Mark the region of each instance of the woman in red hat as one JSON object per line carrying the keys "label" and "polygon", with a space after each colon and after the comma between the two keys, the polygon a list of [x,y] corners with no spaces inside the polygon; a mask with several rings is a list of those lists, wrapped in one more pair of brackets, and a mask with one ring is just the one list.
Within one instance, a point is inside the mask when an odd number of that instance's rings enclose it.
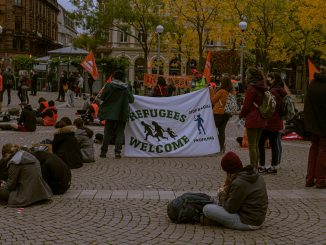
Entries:
{"label": "woman in red hat", "polygon": [[252,230],[259,229],[262,225],[265,219],[268,205],[268,199],[266,187],[263,177],[259,175],[251,165],[243,167],[242,163],[238,156],[233,152],[227,152],[221,160],[221,168],[228,174],[223,188],[221,188],[218,194],[219,204],[208,204],[204,206],[203,211],[204,214],[202,222],[204,225],[209,223],[210,220],[231,229],[242,230]]}

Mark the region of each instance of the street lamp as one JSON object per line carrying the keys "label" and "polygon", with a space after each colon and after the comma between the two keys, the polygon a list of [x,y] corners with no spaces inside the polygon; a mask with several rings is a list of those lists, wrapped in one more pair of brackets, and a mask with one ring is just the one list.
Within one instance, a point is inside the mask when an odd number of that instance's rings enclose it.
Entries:
{"label": "street lamp", "polygon": [[157,60],[157,77],[159,76],[160,62],[160,36],[162,32],[163,34],[164,28],[162,25],[158,25],[156,28],[156,31],[158,35],[158,53],[157,57],[158,55]]}
{"label": "street lamp", "polygon": [[247,28],[247,22],[246,22],[244,17],[243,17],[241,22],[239,23],[239,27],[242,33],[241,50],[240,72],[241,78],[241,82],[243,85],[243,71],[244,49],[245,45],[244,47],[244,32]]}

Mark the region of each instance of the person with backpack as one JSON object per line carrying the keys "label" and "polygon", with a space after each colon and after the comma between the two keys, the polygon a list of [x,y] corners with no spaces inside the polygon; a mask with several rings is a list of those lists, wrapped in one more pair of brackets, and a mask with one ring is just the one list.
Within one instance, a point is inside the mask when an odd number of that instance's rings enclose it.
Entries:
{"label": "person with backpack", "polygon": [[218,194],[219,204],[208,204],[203,207],[203,215],[201,222],[204,225],[212,224],[212,220],[230,229],[243,230],[255,230],[261,228],[266,216],[268,205],[268,198],[266,186],[264,179],[255,170],[253,166],[249,165],[244,167],[239,157],[233,152],[228,152],[223,157],[221,161],[221,167],[227,174],[226,180],[224,186],[220,189]]}
{"label": "person with backpack", "polygon": [[[283,98],[287,95],[287,93],[284,88],[284,84],[281,77],[279,73],[270,72],[267,76],[267,82],[269,86],[269,90],[275,98],[276,102],[276,107],[275,111],[271,117],[267,119],[267,124],[262,131],[259,142],[259,162],[260,164],[258,168],[258,173],[277,173],[277,169],[280,162],[282,150],[281,139],[281,135],[280,131],[284,129],[283,120],[281,115],[282,105]],[[266,169],[265,164],[265,143],[268,138],[271,149],[272,155],[271,163],[271,167]]]}
{"label": "person with backpack", "polygon": [[210,88],[210,95],[211,101],[213,108],[214,117],[215,125],[218,130],[218,135],[219,143],[221,148],[221,152],[223,152],[224,154],[225,148],[225,129],[231,115],[227,114],[224,110],[229,94],[232,93],[233,89],[233,84],[232,86],[231,80],[228,76],[224,76],[221,80],[221,86],[215,94],[213,88]]}
{"label": "person with backpack", "polygon": [[326,67],[321,67],[321,73],[314,73],[314,80],[310,84],[308,88],[305,100],[304,107],[304,120],[305,130],[311,133],[311,145],[309,153],[306,180],[306,187],[311,187],[316,185],[316,188],[326,188]]}
{"label": "person with backpack", "polygon": [[252,67],[249,67],[246,72],[246,76],[247,88],[245,92],[245,97],[242,109],[239,116],[239,119],[245,118],[245,126],[247,133],[249,154],[250,158],[250,163],[254,168],[258,168],[259,156],[259,139],[263,128],[265,128],[267,123],[265,118],[261,114],[258,107],[263,104],[264,92],[267,91],[267,87],[265,86],[264,79],[262,72],[256,68]]}

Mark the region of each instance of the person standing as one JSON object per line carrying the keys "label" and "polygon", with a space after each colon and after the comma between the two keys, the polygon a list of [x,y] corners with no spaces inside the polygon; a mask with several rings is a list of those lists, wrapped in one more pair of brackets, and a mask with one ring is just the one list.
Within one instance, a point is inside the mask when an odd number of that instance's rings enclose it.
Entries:
{"label": "person standing", "polygon": [[11,68],[7,67],[5,72],[3,74],[3,92],[2,92],[3,94],[5,90],[7,90],[8,102],[8,106],[11,102],[11,90],[14,86],[14,82],[15,80],[11,70]]}
{"label": "person standing", "polygon": [[65,100],[65,88],[67,85],[67,76],[65,71],[62,71],[59,83],[58,96],[57,101],[64,102]]}
{"label": "person standing", "polygon": [[36,96],[37,92],[37,84],[38,76],[36,72],[37,71],[32,70],[30,75],[31,79],[31,91],[30,95],[35,96]]}
{"label": "person standing", "polygon": [[[267,82],[270,87],[269,90],[274,97],[276,101],[276,108],[274,113],[271,117],[267,119],[267,125],[262,131],[259,141],[259,159],[260,165],[258,168],[258,173],[277,173],[277,169],[280,162],[282,150],[281,139],[280,141],[281,136],[280,131],[284,128],[282,116],[281,117],[282,101],[287,94],[284,88],[284,84],[279,73],[272,72],[268,74],[267,78]],[[266,169],[265,166],[265,143],[268,138],[271,147],[272,157],[271,163],[271,167]]]}
{"label": "person standing", "polygon": [[74,96],[75,82],[75,78],[72,73],[71,73],[68,79],[68,84],[67,82],[68,87],[67,94],[66,92],[67,100],[67,107],[74,107]]}
{"label": "person standing", "polygon": [[309,153],[306,180],[306,187],[311,187],[316,185],[316,188],[326,188],[326,67],[321,67],[321,73],[314,73],[314,80],[310,84],[308,88],[305,100],[304,107],[304,120],[305,130],[311,133],[311,145]]}
{"label": "person standing", "polygon": [[158,76],[158,80],[156,85],[153,90],[153,95],[151,96],[156,97],[166,97],[168,96],[168,92],[166,82],[164,78],[160,76],[159,78]]}
{"label": "person standing", "polygon": [[90,96],[94,95],[93,94],[93,88],[94,80],[92,76],[92,75],[89,74],[88,77],[88,85],[90,93]]}
{"label": "person standing", "polygon": [[79,74],[78,77],[78,82],[76,94],[76,99],[79,95],[80,98],[82,96],[84,85],[84,80],[81,74]]}
{"label": "person standing", "polygon": [[128,120],[129,112],[129,103],[134,103],[134,97],[132,93],[128,88],[128,83],[125,82],[125,73],[120,70],[116,70],[113,75],[113,81],[106,84],[100,98],[102,100],[102,104],[100,106],[98,116],[101,120],[105,120],[104,137],[101,149],[100,157],[105,159],[107,154],[109,143],[115,134],[115,158],[120,160],[121,156],[121,152],[123,141],[125,125]]}
{"label": "person standing", "polygon": [[259,160],[259,147],[258,147],[260,135],[261,135],[262,129],[266,127],[266,119],[263,118],[256,105],[262,105],[264,93],[267,89],[264,83],[264,78],[262,73],[258,69],[253,67],[249,67],[246,72],[246,78],[248,85],[245,93],[245,97],[242,109],[239,116],[239,119],[245,118],[245,127],[247,131],[248,144],[250,160],[250,164],[255,168],[259,167],[258,166]]}
{"label": "person standing", "polygon": [[231,80],[228,76],[224,76],[221,81],[221,86],[217,92],[215,94],[214,89],[215,88],[210,87],[210,94],[211,100],[213,107],[214,119],[216,127],[218,130],[218,136],[221,149],[221,152],[225,152],[225,129],[230,116],[224,112],[224,108],[226,104],[229,93],[232,93],[233,89],[233,84],[232,86]]}

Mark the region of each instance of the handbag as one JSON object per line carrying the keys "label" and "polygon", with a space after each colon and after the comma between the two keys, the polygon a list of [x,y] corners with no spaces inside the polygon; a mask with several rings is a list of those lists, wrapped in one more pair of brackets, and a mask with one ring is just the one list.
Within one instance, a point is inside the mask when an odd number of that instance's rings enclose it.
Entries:
{"label": "handbag", "polygon": [[233,115],[237,113],[238,109],[238,107],[236,97],[234,94],[230,93],[229,92],[227,99],[224,109],[224,113],[226,114]]}

